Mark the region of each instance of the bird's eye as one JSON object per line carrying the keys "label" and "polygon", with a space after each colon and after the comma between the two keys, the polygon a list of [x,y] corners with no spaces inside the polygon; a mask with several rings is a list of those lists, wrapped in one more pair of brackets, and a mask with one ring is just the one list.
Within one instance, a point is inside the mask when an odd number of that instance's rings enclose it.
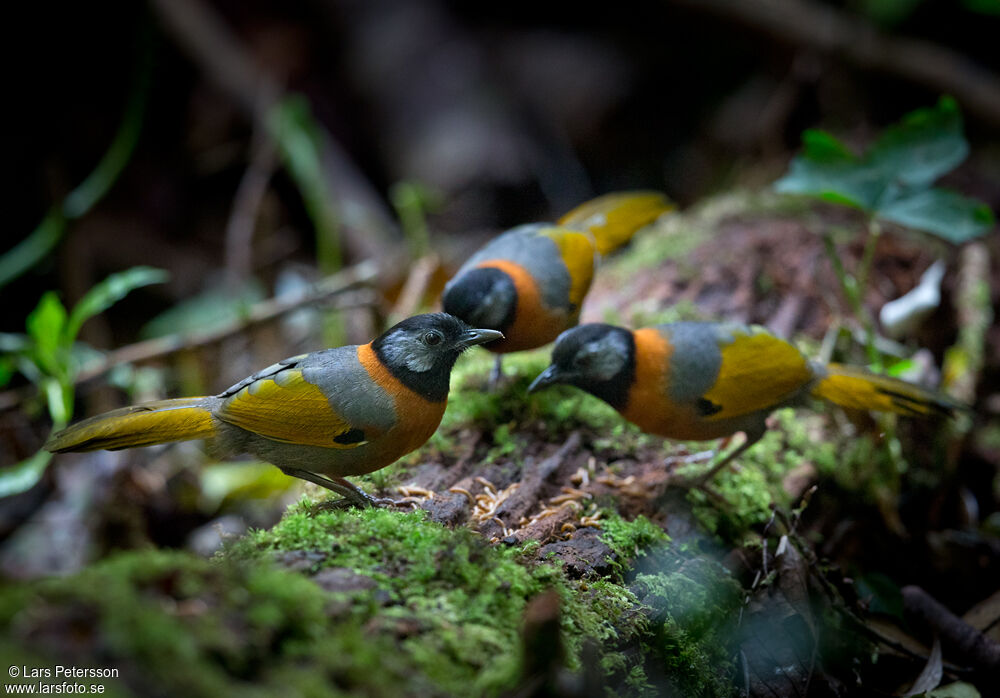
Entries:
{"label": "bird's eye", "polygon": [[425,333],[422,339],[425,344],[429,346],[434,346],[440,344],[443,340],[443,336],[440,332],[434,331],[430,331]]}

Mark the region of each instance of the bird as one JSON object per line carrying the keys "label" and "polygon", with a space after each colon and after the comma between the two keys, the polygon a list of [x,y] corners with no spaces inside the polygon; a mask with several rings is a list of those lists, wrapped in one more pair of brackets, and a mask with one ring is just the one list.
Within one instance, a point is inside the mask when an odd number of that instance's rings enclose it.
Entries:
{"label": "bird", "polygon": [[793,345],[759,326],[706,322],[676,322],[634,330],[602,323],[587,323],[561,333],[555,344],[549,366],[528,386],[531,393],[553,384],[570,384],[602,399],[645,432],[673,439],[700,441],[723,438],[743,431],[745,440],[695,482],[701,486],[764,436],[767,416],[777,408],[800,405],[813,396],[845,408],[890,412],[910,416],[950,416],[959,405],[943,395],[897,379],[876,374],[859,367],[811,361]]}
{"label": "bird", "polygon": [[469,347],[503,338],[501,331],[472,328],[452,314],[432,313],[406,318],[369,343],[331,348],[284,359],[250,376],[217,395],[162,400],[114,410],[76,423],[52,435],[44,447],[52,453],[121,449],[194,439],[209,439],[211,452],[225,458],[246,452],[276,466],[286,473],[339,493],[350,503],[363,508],[378,502],[344,478],[376,471],[423,445],[437,429],[446,408],[451,370],[459,355]]}
{"label": "bird", "polygon": [[492,385],[499,379],[501,354],[537,348],[553,341],[561,332],[577,324],[583,301],[590,287],[599,258],[629,240],[636,231],[673,207],[664,194],[648,191],[631,191],[607,194],[582,204],[562,217],[558,223],[531,223],[518,226],[496,237],[472,255],[446,284],[442,297],[442,309],[473,325],[502,331],[506,337],[485,347],[498,355],[491,381]]}

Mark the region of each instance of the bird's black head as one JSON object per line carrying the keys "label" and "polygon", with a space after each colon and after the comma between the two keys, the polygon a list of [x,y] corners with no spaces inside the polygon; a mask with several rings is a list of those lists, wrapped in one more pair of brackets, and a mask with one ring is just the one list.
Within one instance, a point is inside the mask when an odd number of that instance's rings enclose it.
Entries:
{"label": "bird's black head", "polygon": [[469,347],[502,338],[502,332],[490,329],[473,329],[461,320],[447,313],[434,313],[414,316],[400,322],[388,330],[372,342],[372,348],[380,361],[391,373],[408,387],[429,400],[436,401],[444,400],[448,393],[450,372],[459,355]]}
{"label": "bird's black head", "polygon": [[563,332],[556,341],[550,366],[536,378],[529,388],[529,392],[557,383],[564,383],[576,386],[604,400],[620,411],[626,406],[629,390],[635,378],[635,343],[631,331],[611,325],[592,323],[579,326]]}
{"label": "bird's black head", "polygon": [[509,275],[500,269],[489,267],[478,267],[461,274],[447,284],[442,300],[443,309],[473,326],[505,331],[510,327],[513,322],[517,306],[517,292],[513,281]]}

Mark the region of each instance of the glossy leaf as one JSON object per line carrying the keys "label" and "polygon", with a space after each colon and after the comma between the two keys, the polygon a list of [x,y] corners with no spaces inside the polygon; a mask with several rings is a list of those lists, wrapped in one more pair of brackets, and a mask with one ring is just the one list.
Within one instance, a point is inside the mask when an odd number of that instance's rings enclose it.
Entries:
{"label": "glossy leaf", "polygon": [[803,135],[803,152],[792,161],[788,173],[776,182],[775,187],[779,192],[790,193],[811,194],[831,202],[849,205],[868,210],[873,208],[887,186],[887,181],[880,170],[865,163],[858,158],[842,143],[830,134],[819,130],[807,130]]}
{"label": "glossy leaf", "polygon": [[969,150],[968,144],[962,133],[962,119],[957,103],[951,97],[942,97],[935,107],[919,109],[907,114],[900,122],[885,129],[866,157],[868,163],[882,172],[887,181],[899,182],[909,187],[926,187],[961,163],[967,157]]}
{"label": "glossy leaf", "polygon": [[823,131],[809,130],[803,133],[803,151],[791,163],[787,174],[774,184],[779,192],[813,195],[827,201],[858,207],[874,217],[933,234],[957,244],[985,234],[994,223],[994,216],[988,206],[978,201],[947,190],[930,188],[934,181],[957,166],[967,157],[969,148],[962,131],[962,118],[957,104],[951,97],[942,97],[934,107],[919,109],[906,115],[899,123],[888,127],[863,157],[857,157],[835,137]]}
{"label": "glossy leaf", "polygon": [[934,234],[954,243],[961,243],[985,234],[995,222],[993,213],[986,204],[953,191],[937,188],[933,188],[901,196],[881,206],[877,212],[880,218],[912,228]]}

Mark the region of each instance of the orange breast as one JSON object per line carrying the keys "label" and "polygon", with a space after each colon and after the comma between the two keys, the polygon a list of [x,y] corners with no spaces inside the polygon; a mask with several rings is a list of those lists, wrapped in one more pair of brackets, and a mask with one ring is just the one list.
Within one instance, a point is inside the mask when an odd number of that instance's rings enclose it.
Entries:
{"label": "orange breast", "polygon": [[[391,462],[423,445],[439,426],[448,401],[433,402],[426,399],[401,383],[379,360],[370,344],[359,345],[357,352],[358,359],[374,382],[384,389],[393,399],[397,420],[396,424],[380,437],[380,449]],[[384,464],[375,466],[372,470],[382,467]]]}
{"label": "orange breast", "polygon": [[707,433],[701,419],[692,406],[678,404],[670,399],[668,390],[670,358],[674,348],[666,338],[652,327],[634,331],[636,371],[635,380],[629,392],[628,402],[622,415],[647,432],[675,439],[699,440],[715,437]]}
{"label": "orange breast", "polygon": [[484,268],[496,268],[506,273],[513,281],[517,294],[517,304],[514,321],[510,327],[505,330],[505,338],[482,346],[495,353],[505,353],[536,348],[553,341],[562,331],[575,323],[575,318],[571,319],[567,312],[548,308],[542,302],[537,282],[523,266],[506,260],[492,260],[478,266]]}

